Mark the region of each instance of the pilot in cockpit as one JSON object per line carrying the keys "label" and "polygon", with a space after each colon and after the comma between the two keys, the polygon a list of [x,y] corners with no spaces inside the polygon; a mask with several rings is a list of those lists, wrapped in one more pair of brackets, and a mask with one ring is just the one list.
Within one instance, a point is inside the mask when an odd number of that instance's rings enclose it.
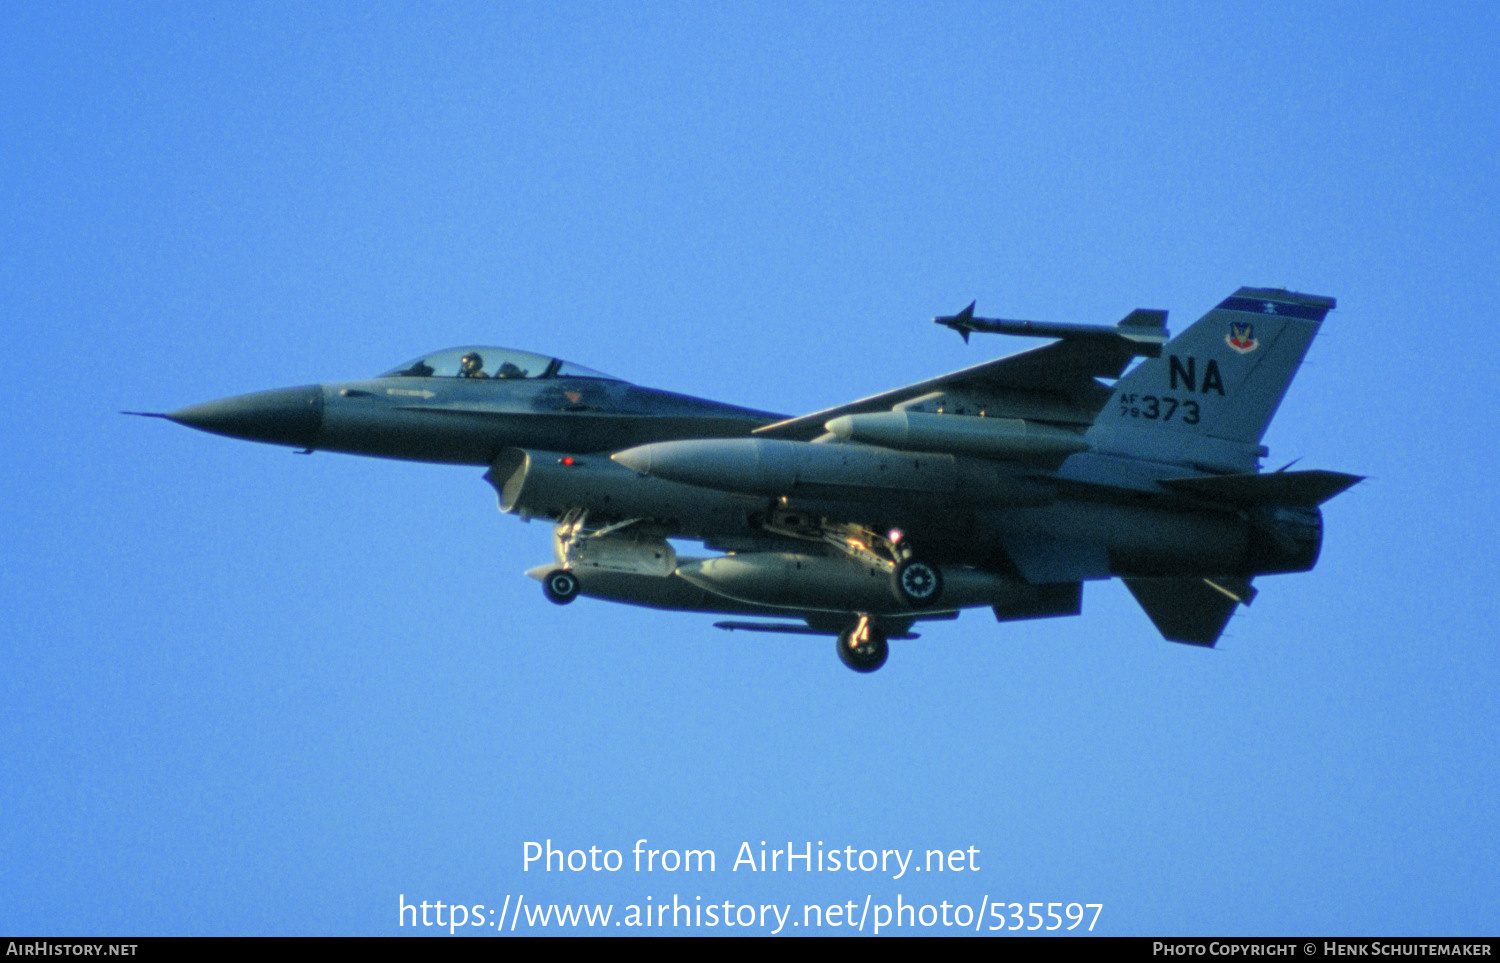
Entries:
{"label": "pilot in cockpit", "polygon": [[461,357],[459,377],[470,378],[478,378],[482,379],[488,377],[482,370],[484,362],[482,356],[477,352],[470,352]]}

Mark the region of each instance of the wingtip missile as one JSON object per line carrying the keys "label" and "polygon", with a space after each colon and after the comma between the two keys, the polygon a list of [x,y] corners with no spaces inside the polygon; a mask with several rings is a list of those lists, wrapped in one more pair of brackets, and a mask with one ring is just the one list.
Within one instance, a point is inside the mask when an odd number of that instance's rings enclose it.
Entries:
{"label": "wingtip missile", "polygon": [[974,315],[975,301],[955,315],[934,317],[933,322],[956,330],[967,343],[972,332],[1040,338],[1093,339],[1116,342],[1133,356],[1159,357],[1162,345],[1170,338],[1166,326],[1167,311],[1138,309],[1114,326],[1004,319],[980,318]]}
{"label": "wingtip missile", "polygon": [[1168,311],[1151,309],[1135,309],[1115,326],[1117,336],[1134,345],[1136,355],[1148,357],[1159,357],[1163,347],[1170,338],[1170,333],[1167,328]]}
{"label": "wingtip missile", "polygon": [[949,316],[938,316],[933,319],[934,323],[951,328],[961,335],[966,344],[973,329],[974,311],[977,301],[972,301],[967,307],[955,315]]}

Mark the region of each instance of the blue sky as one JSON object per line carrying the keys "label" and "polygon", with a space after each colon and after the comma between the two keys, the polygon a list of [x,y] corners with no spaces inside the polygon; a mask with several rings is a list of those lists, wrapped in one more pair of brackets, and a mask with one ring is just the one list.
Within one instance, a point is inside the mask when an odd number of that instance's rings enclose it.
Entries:
{"label": "blue sky", "polygon": [[[398,933],[398,898],[499,906],[505,898],[624,905],[672,899],[743,903],[1104,903],[1095,932],[1115,934],[1492,934],[1500,917],[1494,472],[1499,230],[1496,11],[1486,4],[1159,4],[653,5],[10,5],[0,66],[0,300],[12,344],[1,512],[0,636],[10,669],[0,676],[0,930],[41,934]],[[582,602],[556,609],[521,572],[550,558],[548,528],[499,515],[479,471],[320,454],[307,458],[115,413],[170,409],[243,391],[369,376],[432,347],[489,342],[559,355],[640,383],[793,414],[815,410],[1024,347],[983,338],[968,346],[927,320],[977,299],[981,315],[1111,323],[1135,307],[1167,308],[1178,331],[1242,284],[1287,287],[1340,299],[1267,437],[1272,459],[1372,476],[1328,506],[1324,557],[1312,574],[1270,578],[1215,652],[1164,643],[1120,584],[1089,585],[1082,618],[998,626],[983,610],[925,629],[869,678],[844,670],[826,639],[723,634],[705,617]],[[740,842],[864,849],[978,849],[978,872],[915,875],[732,872]],[[715,874],[539,873],[521,866],[525,841],[568,847],[714,849]]]}

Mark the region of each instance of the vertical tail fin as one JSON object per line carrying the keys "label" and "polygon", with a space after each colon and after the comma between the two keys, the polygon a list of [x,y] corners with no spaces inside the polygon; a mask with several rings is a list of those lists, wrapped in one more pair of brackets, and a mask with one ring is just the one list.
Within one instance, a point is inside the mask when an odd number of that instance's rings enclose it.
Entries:
{"label": "vertical tail fin", "polygon": [[1240,472],[1257,471],[1261,440],[1324,317],[1335,305],[1335,299],[1280,290],[1244,287],[1165,345],[1160,357],[1147,359],[1117,382],[1110,400],[1085,436],[1096,451],[1193,466],[1209,471]]}

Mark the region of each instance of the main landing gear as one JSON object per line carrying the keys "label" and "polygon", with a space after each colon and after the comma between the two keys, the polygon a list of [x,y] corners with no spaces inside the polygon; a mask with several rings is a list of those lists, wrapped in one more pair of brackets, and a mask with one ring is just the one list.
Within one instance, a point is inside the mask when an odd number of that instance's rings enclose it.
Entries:
{"label": "main landing gear", "polygon": [[892,574],[893,589],[898,598],[913,608],[922,608],[932,605],[941,596],[943,584],[940,570],[935,566],[921,559],[908,557],[896,564]]}
{"label": "main landing gear", "polygon": [[937,603],[943,592],[943,579],[938,566],[917,556],[914,548],[899,528],[887,530],[848,524],[828,524],[826,520],[815,519],[801,512],[786,510],[775,514],[763,524],[767,531],[792,538],[825,543],[863,564],[887,568],[892,592],[899,602],[911,609],[927,608]]}
{"label": "main landing gear", "polygon": [[566,569],[555,569],[544,577],[542,584],[545,596],[552,602],[559,605],[565,605],[573,601],[578,595],[580,588],[580,581],[574,573]]}
{"label": "main landing gear", "polygon": [[855,671],[863,673],[873,672],[884,665],[888,657],[889,649],[886,635],[874,625],[869,616],[860,616],[858,622],[842,631],[838,637],[836,647],[839,658],[847,666]]}

